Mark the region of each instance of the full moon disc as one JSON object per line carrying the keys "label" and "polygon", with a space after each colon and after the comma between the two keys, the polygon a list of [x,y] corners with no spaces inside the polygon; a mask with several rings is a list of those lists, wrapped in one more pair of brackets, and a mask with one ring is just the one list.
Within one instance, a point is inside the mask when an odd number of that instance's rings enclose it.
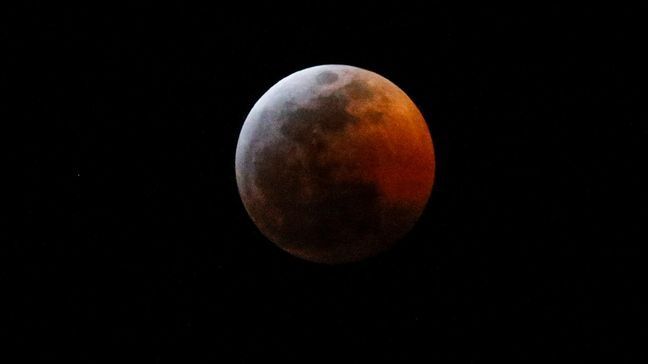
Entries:
{"label": "full moon disc", "polygon": [[235,167],[238,188],[245,208],[260,231],[280,248],[298,257],[311,261],[331,264],[358,261],[387,249],[412,228],[426,205],[433,185],[435,162],[432,140],[424,118],[410,98],[392,82],[373,72],[346,65],[324,65],[301,70],[281,80],[267,91],[252,108],[241,130],[236,150]]}

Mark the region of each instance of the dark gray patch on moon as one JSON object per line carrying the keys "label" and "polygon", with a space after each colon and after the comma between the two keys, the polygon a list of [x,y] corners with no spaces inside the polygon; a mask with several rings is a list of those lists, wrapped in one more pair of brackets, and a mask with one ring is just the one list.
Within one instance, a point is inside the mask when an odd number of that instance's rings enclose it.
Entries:
{"label": "dark gray patch on moon", "polygon": [[[300,142],[311,140],[313,131],[320,129],[324,132],[342,132],[347,125],[359,122],[359,118],[346,110],[351,100],[362,101],[370,101],[375,95],[370,89],[369,85],[363,80],[354,79],[350,83],[328,95],[318,96],[307,105],[299,107],[293,103],[286,103],[283,108],[279,117],[280,131],[290,139]],[[382,120],[382,114],[374,113],[369,116],[371,121],[376,122]],[[323,72],[317,78],[327,73],[335,74],[331,72]]]}
{"label": "dark gray patch on moon", "polygon": [[372,99],[374,95],[367,82],[363,80],[358,79],[354,79],[348,84],[344,88],[350,98],[356,100],[363,101],[367,101]]}
{"label": "dark gray patch on moon", "polygon": [[349,124],[359,122],[359,118],[351,114],[346,109],[349,101],[346,95],[337,92],[331,95],[318,97],[314,100],[306,107],[301,107],[290,109],[287,106],[280,116],[280,131],[287,137],[298,142],[304,142],[311,139],[313,131],[320,129],[323,132],[341,132]]}
{"label": "dark gray patch on moon", "polygon": [[334,72],[330,71],[325,71],[320,73],[317,77],[317,82],[320,84],[329,84],[333,83],[338,80],[339,76]]}

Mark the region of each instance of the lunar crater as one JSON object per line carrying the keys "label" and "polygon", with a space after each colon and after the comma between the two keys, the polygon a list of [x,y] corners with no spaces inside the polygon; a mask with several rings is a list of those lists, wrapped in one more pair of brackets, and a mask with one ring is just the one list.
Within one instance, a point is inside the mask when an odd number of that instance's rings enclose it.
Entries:
{"label": "lunar crater", "polygon": [[317,76],[317,79],[318,83],[323,84],[329,84],[333,83],[337,81],[339,77],[335,72],[329,71],[324,71]]}

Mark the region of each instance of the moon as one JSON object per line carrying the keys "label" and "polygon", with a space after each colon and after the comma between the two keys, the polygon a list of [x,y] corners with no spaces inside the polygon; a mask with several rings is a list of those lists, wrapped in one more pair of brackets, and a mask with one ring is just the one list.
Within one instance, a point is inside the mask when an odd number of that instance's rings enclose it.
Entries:
{"label": "moon", "polygon": [[359,261],[387,250],[413,227],[427,204],[434,182],[435,160],[432,138],[422,114],[405,92],[385,78],[371,71],[344,65],[323,65],[305,69],[292,74],[276,83],[258,100],[249,113],[240,132],[235,157],[235,170],[238,189],[243,203],[253,222],[266,237],[288,253],[313,262],[334,264]]}

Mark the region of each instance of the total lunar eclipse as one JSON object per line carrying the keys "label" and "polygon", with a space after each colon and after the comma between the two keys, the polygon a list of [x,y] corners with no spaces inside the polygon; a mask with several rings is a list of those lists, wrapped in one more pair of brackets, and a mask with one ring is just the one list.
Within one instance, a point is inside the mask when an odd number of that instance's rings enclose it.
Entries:
{"label": "total lunar eclipse", "polygon": [[265,236],[287,252],[310,261],[332,264],[362,260],[387,249],[412,228],[426,205],[433,185],[435,165],[433,144],[426,122],[417,107],[403,91],[384,77],[364,69],[341,65],[323,65],[299,71],[281,80],[267,91],[252,108],[241,130],[236,151],[235,165],[236,177],[241,198],[251,218]]}

